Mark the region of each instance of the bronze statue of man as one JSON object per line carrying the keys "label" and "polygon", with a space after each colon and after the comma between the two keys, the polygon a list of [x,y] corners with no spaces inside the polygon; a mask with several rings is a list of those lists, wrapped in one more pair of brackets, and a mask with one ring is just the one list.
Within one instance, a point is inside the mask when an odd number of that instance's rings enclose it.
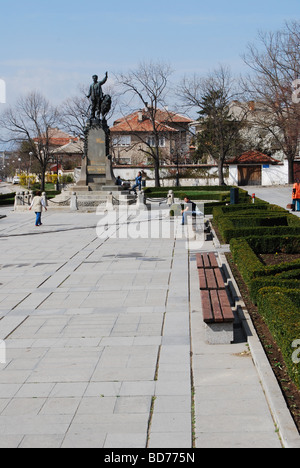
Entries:
{"label": "bronze statue of man", "polygon": [[90,118],[93,119],[97,118],[100,119],[101,109],[101,107],[104,95],[102,89],[102,84],[103,86],[106,82],[108,78],[108,72],[106,72],[106,76],[105,77],[102,81],[98,82],[98,76],[96,75],[93,76],[93,83],[91,84],[87,98],[91,99],[91,113]]}

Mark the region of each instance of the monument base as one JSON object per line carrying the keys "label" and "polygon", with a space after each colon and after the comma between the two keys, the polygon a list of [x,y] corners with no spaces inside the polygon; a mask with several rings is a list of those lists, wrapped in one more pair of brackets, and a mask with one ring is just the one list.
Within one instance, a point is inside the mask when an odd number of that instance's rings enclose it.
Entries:
{"label": "monument base", "polygon": [[115,178],[113,174],[111,157],[109,155],[109,130],[107,126],[103,127],[101,125],[101,121],[91,121],[89,125],[86,128],[85,133],[86,137],[85,142],[85,157],[82,163],[81,174],[80,179],[76,185],[76,191],[84,192],[91,191],[101,191],[106,187],[110,187],[109,191],[112,191],[112,186],[116,191]]}
{"label": "monument base", "polygon": [[70,207],[70,199],[74,196],[76,199],[76,211],[87,212],[95,212],[100,209],[107,210],[108,201],[111,200],[112,207],[114,208],[132,205],[136,203],[136,196],[131,194],[128,190],[120,190],[122,187],[112,186],[113,190],[102,190],[98,191],[82,190],[78,190],[78,187],[74,187],[74,191],[66,191],[56,197],[51,205],[51,208],[65,208]]}

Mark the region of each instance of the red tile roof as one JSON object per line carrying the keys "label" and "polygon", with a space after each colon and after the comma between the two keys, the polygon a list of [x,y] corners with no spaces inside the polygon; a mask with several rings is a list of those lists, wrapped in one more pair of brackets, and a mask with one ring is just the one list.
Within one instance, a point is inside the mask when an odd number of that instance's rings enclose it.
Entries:
{"label": "red tile roof", "polygon": [[[146,110],[141,110],[133,113],[117,120],[111,128],[111,132],[148,132],[146,133],[153,132],[153,126],[148,114]],[[161,132],[175,132],[179,131],[180,124],[185,124],[186,125],[192,122],[192,120],[179,114],[173,112],[167,111],[157,110],[155,115],[156,119],[156,128]],[[177,128],[173,127],[172,124],[177,125]]]}
{"label": "red tile roof", "polygon": [[258,151],[247,151],[241,155],[234,158],[228,161],[227,160],[227,164],[246,164],[244,165],[251,164],[280,164],[280,161],[273,158]]}
{"label": "red tile roof", "polygon": [[[66,145],[71,142],[74,141],[78,141],[78,137],[73,137],[70,135],[57,128],[50,128],[48,131],[48,138],[50,145],[54,146],[58,146],[58,147]],[[44,134],[43,136],[42,134],[42,138],[46,143],[46,134]],[[39,141],[39,137],[34,139],[35,142]]]}

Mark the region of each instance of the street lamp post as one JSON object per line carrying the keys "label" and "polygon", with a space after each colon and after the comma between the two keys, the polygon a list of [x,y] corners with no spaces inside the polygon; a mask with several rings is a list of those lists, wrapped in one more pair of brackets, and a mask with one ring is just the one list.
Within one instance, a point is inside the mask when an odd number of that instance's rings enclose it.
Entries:
{"label": "street lamp post", "polygon": [[31,173],[31,166],[33,153],[31,152],[29,153],[30,159],[29,171],[28,176],[28,190],[30,190],[31,180],[30,181]]}
{"label": "street lamp post", "polygon": [[179,170],[179,154],[177,149],[176,154],[176,162],[177,166],[176,181],[176,186],[179,187],[180,185]]}
{"label": "street lamp post", "polygon": [[173,159],[174,152],[176,151],[176,187],[178,187],[180,186],[180,182],[179,165],[179,152],[177,148],[175,149],[172,148],[171,150],[172,158]]}

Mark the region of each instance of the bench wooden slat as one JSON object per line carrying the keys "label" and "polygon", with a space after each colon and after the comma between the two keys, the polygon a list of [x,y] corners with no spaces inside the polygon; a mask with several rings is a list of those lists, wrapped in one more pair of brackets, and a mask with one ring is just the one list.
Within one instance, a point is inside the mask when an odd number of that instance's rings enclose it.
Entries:
{"label": "bench wooden slat", "polygon": [[198,269],[198,271],[200,287],[201,290],[206,290],[207,288],[207,283],[205,271],[204,269]]}
{"label": "bench wooden slat", "polygon": [[233,322],[234,320],[234,315],[232,311],[232,309],[230,305],[226,290],[219,290],[218,293],[220,303],[222,311],[223,319],[224,317],[224,322]]}
{"label": "bench wooden slat", "polygon": [[197,268],[202,268],[204,267],[203,258],[201,253],[197,253],[199,254],[196,254]]}
{"label": "bench wooden slat", "polygon": [[214,317],[212,311],[211,301],[210,298],[210,294],[208,290],[203,290],[201,291],[202,309],[203,315],[203,319],[205,323],[213,323],[214,321]]}
{"label": "bench wooden slat", "polygon": [[219,267],[216,256],[214,253],[208,253],[209,257],[211,268],[219,268]]}
{"label": "bench wooden slat", "polygon": [[205,254],[202,254],[203,259],[204,267],[208,269],[211,268],[209,256],[207,253],[203,253]]}
{"label": "bench wooden slat", "polygon": [[214,316],[214,322],[216,323],[220,323],[224,322],[224,321],[220,304],[219,299],[218,292],[215,290],[211,290],[213,291],[210,291],[211,300],[213,316]]}
{"label": "bench wooden slat", "polygon": [[216,269],[214,271],[216,277],[216,281],[217,283],[218,289],[225,289],[225,285],[221,270],[220,268]]}

